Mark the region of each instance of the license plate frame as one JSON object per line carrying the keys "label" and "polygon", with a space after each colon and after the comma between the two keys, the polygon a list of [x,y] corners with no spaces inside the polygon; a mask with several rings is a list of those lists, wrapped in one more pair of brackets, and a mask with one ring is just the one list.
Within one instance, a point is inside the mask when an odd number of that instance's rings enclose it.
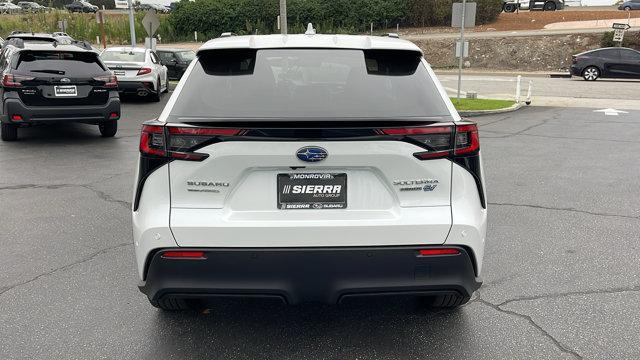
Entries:
{"label": "license plate frame", "polygon": [[124,70],[113,70],[114,75],[117,76],[124,76],[126,75],[126,71]]}
{"label": "license plate frame", "polygon": [[57,97],[77,97],[78,95],[77,86],[75,85],[57,85],[59,86],[54,86],[54,96]]}
{"label": "license plate frame", "polygon": [[281,210],[320,210],[343,209],[347,208],[347,173],[324,173],[281,173],[277,174],[277,207]]}

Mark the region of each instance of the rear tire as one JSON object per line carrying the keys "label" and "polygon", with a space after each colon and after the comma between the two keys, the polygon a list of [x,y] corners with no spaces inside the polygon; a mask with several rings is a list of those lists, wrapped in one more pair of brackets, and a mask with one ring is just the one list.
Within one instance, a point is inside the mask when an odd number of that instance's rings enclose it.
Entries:
{"label": "rear tire", "polygon": [[544,11],[555,11],[557,8],[555,2],[553,2],[549,1],[544,4]]}
{"label": "rear tire", "polygon": [[100,132],[102,137],[114,137],[117,132],[118,125],[117,120],[111,120],[103,122],[102,122],[98,124],[99,130]]}
{"label": "rear tire", "polygon": [[0,133],[2,141],[13,141],[17,140],[17,133],[18,127],[15,125],[7,123],[2,123],[0,129]]}
{"label": "rear tire", "polygon": [[512,13],[516,11],[516,6],[514,4],[510,4],[508,3],[504,5],[504,12],[508,13]]}
{"label": "rear tire", "polygon": [[631,7],[627,6],[623,8],[625,9],[623,10],[627,11],[631,11]]}
{"label": "rear tire", "polygon": [[421,299],[424,306],[435,309],[453,309],[465,304],[469,301],[470,297],[464,297],[458,294],[452,293],[453,294],[437,295],[432,297],[428,297]]}
{"label": "rear tire", "polygon": [[600,69],[594,66],[589,66],[584,69],[582,74],[583,78],[587,81],[593,81],[597,80],[600,76]]}

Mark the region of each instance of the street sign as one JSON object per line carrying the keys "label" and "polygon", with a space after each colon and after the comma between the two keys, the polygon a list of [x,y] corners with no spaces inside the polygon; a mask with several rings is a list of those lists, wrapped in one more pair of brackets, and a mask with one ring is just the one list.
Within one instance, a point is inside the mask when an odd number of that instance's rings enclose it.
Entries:
{"label": "street sign", "polygon": [[142,20],[142,23],[144,28],[149,36],[152,37],[158,29],[160,24],[159,18],[158,17],[154,10],[149,10],[146,14]]}
{"label": "street sign", "polygon": [[625,30],[620,29],[616,29],[614,33],[613,40],[615,42],[622,42],[624,38]]}
{"label": "street sign", "polygon": [[[465,16],[464,27],[469,28],[475,27],[476,15],[476,2],[466,2]],[[453,3],[452,12],[452,17],[451,26],[455,28],[460,28],[462,24],[462,3]]]}
{"label": "street sign", "polygon": [[115,0],[115,8],[118,9],[128,9],[128,4],[127,0]]}
{"label": "street sign", "polygon": [[[456,40],[455,49],[455,57],[459,59],[461,51],[460,40]],[[465,58],[469,57],[469,42],[467,41],[464,42],[464,46],[463,57]]]}
{"label": "street sign", "polygon": [[628,24],[620,23],[613,23],[613,24],[612,28],[618,30],[627,30],[631,28],[632,27]]}

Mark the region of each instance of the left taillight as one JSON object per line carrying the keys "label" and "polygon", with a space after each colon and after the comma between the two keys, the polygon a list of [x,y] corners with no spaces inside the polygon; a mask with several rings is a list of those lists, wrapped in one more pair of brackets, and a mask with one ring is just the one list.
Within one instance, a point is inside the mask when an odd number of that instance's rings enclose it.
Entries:
{"label": "left taillight", "polygon": [[117,77],[114,75],[108,75],[104,76],[94,77],[94,80],[102,82],[104,82],[104,87],[111,88],[117,88],[118,86]]}
{"label": "left taillight", "polygon": [[387,128],[379,129],[379,133],[386,135],[397,137],[402,137],[406,141],[420,146],[428,150],[414,153],[415,157],[421,160],[435,159],[476,154],[479,150],[479,138],[476,124],[461,124],[458,125],[417,127]]}
{"label": "left taillight", "polygon": [[240,133],[240,129],[222,128],[175,127],[166,127],[154,125],[143,125],[140,141],[140,150],[142,154],[181,160],[201,161],[207,158],[208,154],[194,152],[199,148],[209,143],[213,142],[219,137],[223,137],[234,136]]}
{"label": "left taillight", "polygon": [[30,81],[36,79],[33,77],[23,76],[19,75],[5,74],[2,79],[2,86],[6,88],[19,88],[23,86],[22,82],[25,81]]}

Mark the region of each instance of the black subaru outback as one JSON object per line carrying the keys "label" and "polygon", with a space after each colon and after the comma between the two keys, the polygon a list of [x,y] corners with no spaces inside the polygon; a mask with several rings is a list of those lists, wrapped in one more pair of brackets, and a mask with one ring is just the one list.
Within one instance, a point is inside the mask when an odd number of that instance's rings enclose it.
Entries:
{"label": "black subaru outback", "polygon": [[0,108],[1,136],[2,141],[17,140],[18,127],[65,122],[74,122],[98,125],[102,137],[113,137],[117,131],[117,122],[121,115],[117,79],[101,61],[96,53],[87,42],[74,42],[70,44],[61,44],[57,42],[26,42],[21,39],[9,39],[0,53],[0,72],[1,76],[0,93],[2,104]]}

